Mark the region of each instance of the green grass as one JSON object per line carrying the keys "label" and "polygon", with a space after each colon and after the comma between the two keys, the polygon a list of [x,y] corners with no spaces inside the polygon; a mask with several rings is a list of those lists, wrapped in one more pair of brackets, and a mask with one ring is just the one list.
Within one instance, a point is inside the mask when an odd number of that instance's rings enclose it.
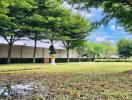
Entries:
{"label": "green grass", "polygon": [[[47,100],[132,100],[132,74],[127,72],[128,70],[132,70],[132,63],[128,63],[122,62],[123,63],[117,62],[89,62],[87,63],[60,63],[54,66],[49,64],[18,64],[4,65],[0,65],[0,83],[3,84],[18,84],[34,82],[38,84],[38,86],[40,89],[39,93],[34,94],[30,94],[28,99],[31,100],[42,100],[38,98],[44,98]],[[48,87],[46,91],[42,93],[41,88],[44,86]],[[33,99],[33,98],[37,98],[38,99]]]}
{"label": "green grass", "polygon": [[20,64],[4,65],[0,65],[0,72],[20,72],[24,70],[26,71],[24,72],[28,71],[41,72],[52,72],[50,73],[55,72],[83,72],[81,73],[88,72],[101,72],[99,73],[106,72],[119,72],[126,71],[132,69],[132,63],[118,63],[120,62],[116,63],[112,62],[108,63],[107,62],[101,63],[93,62],[89,62],[87,63],[64,63],[55,65],[45,64]]}

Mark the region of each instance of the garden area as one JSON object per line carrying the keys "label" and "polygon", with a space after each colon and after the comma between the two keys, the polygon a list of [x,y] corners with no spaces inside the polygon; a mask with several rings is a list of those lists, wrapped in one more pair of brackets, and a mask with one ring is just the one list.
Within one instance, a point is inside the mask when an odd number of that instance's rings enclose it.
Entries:
{"label": "garden area", "polygon": [[18,99],[31,100],[131,100],[132,96],[132,63],[130,62],[119,62],[121,63],[115,62],[86,62],[84,63],[65,63],[58,64],[54,66],[49,64],[20,64],[4,65],[0,65],[0,84],[1,84],[7,88],[5,89],[10,89],[6,92],[11,92],[9,96],[1,95],[1,100],[8,99],[14,100]]}
{"label": "garden area", "polygon": [[132,100],[132,19],[132,4],[131,0],[0,0],[0,100]]}

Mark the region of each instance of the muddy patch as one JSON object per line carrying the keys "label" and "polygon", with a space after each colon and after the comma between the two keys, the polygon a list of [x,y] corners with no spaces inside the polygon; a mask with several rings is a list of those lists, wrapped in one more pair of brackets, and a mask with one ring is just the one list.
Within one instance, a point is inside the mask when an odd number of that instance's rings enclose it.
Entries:
{"label": "muddy patch", "polygon": [[[32,96],[32,98],[36,96],[40,96],[41,98],[41,95],[45,94],[48,89],[48,87],[46,86],[42,86],[41,84],[35,83],[27,83],[25,84],[21,84],[7,85],[0,85],[0,100],[2,99],[5,100],[3,99],[8,99],[12,100],[16,99],[20,100],[21,98],[22,100],[25,99],[23,100],[31,99]],[[41,94],[42,93],[44,94]]]}
{"label": "muddy patch", "polygon": [[123,72],[126,74],[131,74],[132,76],[132,70],[128,70],[128,71]]}

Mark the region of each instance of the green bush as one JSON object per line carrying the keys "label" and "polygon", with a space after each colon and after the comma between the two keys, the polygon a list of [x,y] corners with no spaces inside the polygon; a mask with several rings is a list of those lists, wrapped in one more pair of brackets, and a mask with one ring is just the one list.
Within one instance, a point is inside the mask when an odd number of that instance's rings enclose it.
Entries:
{"label": "green bush", "polygon": [[[56,62],[62,63],[67,62],[67,58],[56,58]],[[82,62],[85,62],[94,61],[94,59],[90,58],[80,58],[81,63]],[[70,58],[70,60],[69,58],[70,62],[79,62],[79,59],[77,58]]]}
{"label": "green bush", "polygon": [[132,62],[132,59],[96,59],[93,61],[98,62]]}
{"label": "green bush", "polygon": [[[12,64],[15,63],[32,63],[32,58],[21,58],[23,59],[19,58],[11,58],[11,62]],[[67,58],[56,58],[56,62],[59,63],[63,63],[67,62]],[[83,62],[94,61],[94,59],[90,58],[81,58],[80,61]],[[7,58],[0,58],[0,64],[7,64]],[[44,63],[44,58],[36,58],[36,63]],[[70,62],[79,62],[79,59],[77,58],[70,58]]]}

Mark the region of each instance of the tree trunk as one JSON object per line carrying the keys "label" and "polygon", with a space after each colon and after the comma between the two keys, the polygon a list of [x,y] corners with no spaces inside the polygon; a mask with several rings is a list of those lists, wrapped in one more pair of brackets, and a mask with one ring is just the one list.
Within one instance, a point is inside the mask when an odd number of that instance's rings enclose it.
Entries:
{"label": "tree trunk", "polygon": [[8,43],[9,47],[8,45],[8,52],[7,59],[7,63],[10,64],[11,62],[11,55],[13,43],[13,36],[11,36],[10,41]]}
{"label": "tree trunk", "polygon": [[78,57],[79,61],[80,63],[81,61],[80,56]]}
{"label": "tree trunk", "polygon": [[36,55],[36,51],[37,41],[37,35],[35,35],[34,45],[34,49],[33,58],[33,63],[36,63],[35,59]]}
{"label": "tree trunk", "polygon": [[69,57],[69,48],[67,48],[67,62],[69,63],[70,62]]}
{"label": "tree trunk", "polygon": [[9,44],[8,50],[7,63],[10,64],[11,62],[11,55],[13,43],[11,41]]}

